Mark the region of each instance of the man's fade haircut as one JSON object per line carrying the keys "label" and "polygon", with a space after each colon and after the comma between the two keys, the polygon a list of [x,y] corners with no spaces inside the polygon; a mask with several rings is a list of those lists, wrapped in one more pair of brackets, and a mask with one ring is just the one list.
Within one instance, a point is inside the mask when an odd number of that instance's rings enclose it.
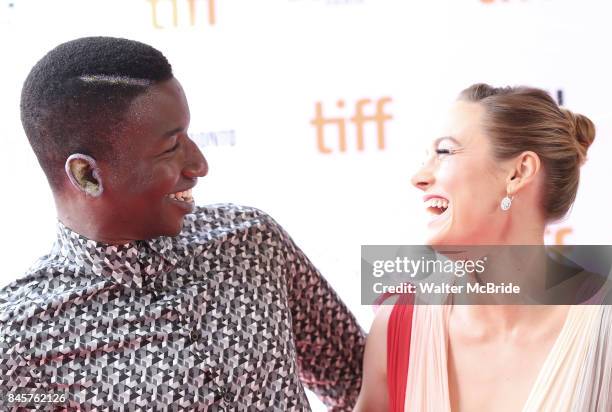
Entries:
{"label": "man's fade haircut", "polygon": [[113,143],[121,132],[125,113],[132,100],[155,84],[173,78],[171,65],[160,51],[144,43],[120,38],[104,37],[85,37],[61,44],[45,55],[32,69],[25,81],[21,96],[21,118],[25,133],[53,190],[59,189],[64,179],[64,164],[70,154],[79,153],[89,155],[99,160],[111,161],[115,156]]}

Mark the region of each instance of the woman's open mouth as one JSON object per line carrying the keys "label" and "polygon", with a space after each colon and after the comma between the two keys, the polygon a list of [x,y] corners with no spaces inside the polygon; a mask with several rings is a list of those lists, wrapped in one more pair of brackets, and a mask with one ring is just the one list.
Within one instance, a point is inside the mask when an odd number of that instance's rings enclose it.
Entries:
{"label": "woman's open mouth", "polygon": [[437,215],[441,215],[447,210],[449,205],[449,201],[443,198],[434,197],[436,198],[431,198],[425,202],[428,212]]}
{"label": "woman's open mouth", "polygon": [[434,197],[428,198],[425,202],[426,209],[432,218],[429,223],[432,223],[438,220],[444,216],[446,216],[450,203],[447,199],[440,197]]}

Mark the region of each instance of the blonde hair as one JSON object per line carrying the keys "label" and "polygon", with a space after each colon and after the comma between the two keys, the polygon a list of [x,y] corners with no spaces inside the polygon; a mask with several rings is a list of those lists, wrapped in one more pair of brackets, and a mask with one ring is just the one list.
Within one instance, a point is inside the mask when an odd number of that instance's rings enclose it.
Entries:
{"label": "blonde hair", "polygon": [[592,121],[585,116],[574,113],[558,106],[548,93],[540,89],[528,87],[511,87],[497,88],[484,84],[475,84],[460,92],[458,99],[462,101],[477,102],[485,107],[484,126],[487,135],[492,139],[494,156],[499,160],[511,159],[524,151],[532,151],[540,157],[546,176],[542,201],[542,207],[548,220],[556,220],[566,215],[575,199],[579,183],[580,167],[586,160],[587,151],[595,137],[595,127]]}

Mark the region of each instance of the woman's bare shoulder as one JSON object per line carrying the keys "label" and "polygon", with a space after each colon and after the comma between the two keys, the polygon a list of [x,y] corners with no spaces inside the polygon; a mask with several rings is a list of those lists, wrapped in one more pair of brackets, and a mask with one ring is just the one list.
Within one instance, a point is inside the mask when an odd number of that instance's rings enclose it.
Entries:
{"label": "woman's bare shoulder", "polygon": [[393,310],[396,298],[390,298],[377,308],[375,317],[367,337],[364,358],[364,373],[361,390],[355,411],[362,412],[378,411],[387,410],[388,401],[387,388],[387,336],[389,319]]}

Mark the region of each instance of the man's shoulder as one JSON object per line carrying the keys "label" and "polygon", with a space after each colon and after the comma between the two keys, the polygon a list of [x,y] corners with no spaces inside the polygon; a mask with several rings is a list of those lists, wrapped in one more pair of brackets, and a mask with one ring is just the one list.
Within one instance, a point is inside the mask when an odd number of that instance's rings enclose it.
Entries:
{"label": "man's shoulder", "polygon": [[262,230],[270,230],[276,232],[281,231],[280,227],[272,217],[263,211],[257,208],[249,206],[238,205],[229,203],[214,204],[201,206],[197,206],[192,214],[186,216],[183,228],[182,235],[191,235],[204,233],[217,230],[230,230],[239,229],[258,228]]}
{"label": "man's shoulder", "polygon": [[250,219],[254,217],[268,216],[266,213],[259,209],[251,206],[241,205],[230,203],[217,203],[208,205],[196,206],[195,210],[192,214],[200,218],[211,220],[228,219],[232,220],[241,219]]}
{"label": "man's shoulder", "polygon": [[67,291],[73,285],[77,286],[90,280],[73,267],[66,265],[63,259],[54,254],[49,254],[40,258],[26,271],[14,280],[0,288],[0,321],[5,321],[16,313],[26,311],[28,307],[39,305],[54,297],[58,291]]}
{"label": "man's shoulder", "polygon": [[47,277],[48,268],[38,267],[38,268],[29,270],[24,274],[15,280],[0,288],[0,323],[8,320],[13,316],[16,311],[23,311],[32,301],[32,296],[42,285]]}

